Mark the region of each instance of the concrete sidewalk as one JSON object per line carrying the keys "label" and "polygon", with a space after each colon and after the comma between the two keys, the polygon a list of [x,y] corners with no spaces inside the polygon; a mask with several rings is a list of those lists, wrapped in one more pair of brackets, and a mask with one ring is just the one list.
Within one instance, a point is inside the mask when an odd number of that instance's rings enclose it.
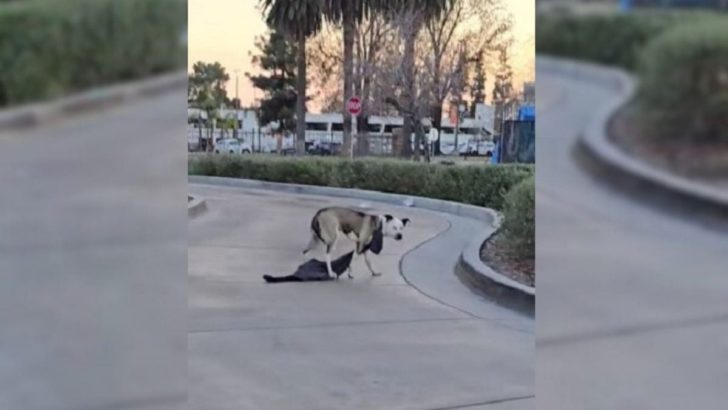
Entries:
{"label": "concrete sidewalk", "polygon": [[0,297],[0,409],[49,410],[107,409],[168,410],[185,408],[186,394],[185,307],[186,213],[181,200],[187,192],[184,144],[178,136],[185,133],[185,96],[182,89],[157,97],[23,131],[0,132]]}
{"label": "concrete sidewalk", "polygon": [[573,158],[573,148],[580,133],[603,103],[610,100],[614,91],[602,85],[540,70],[537,132],[541,141],[537,146],[537,257],[539,274],[537,308],[539,325],[537,339],[539,358],[537,369],[539,405],[544,408],[565,410],[604,409],[682,410],[687,408],[706,409],[725,408],[726,366],[722,359],[727,355],[728,321],[726,255],[728,245],[723,234],[638,202],[594,180]]}
{"label": "concrete sidewalk", "polygon": [[[322,283],[264,284],[261,274],[288,274],[303,260],[300,252],[307,240],[309,219],[318,208],[332,204],[359,205],[358,201],[209,186],[192,185],[192,193],[206,197],[209,210],[189,223],[189,404],[192,409],[427,409],[467,406],[486,409],[533,409],[533,320],[491,309],[486,300],[475,315],[468,308],[478,296],[467,291],[439,293],[436,300],[409,286],[398,272],[401,255],[439,234],[453,234],[452,221],[433,212],[384,205],[381,209],[414,220],[402,242],[386,240],[384,253],[372,261],[385,275],[372,279],[361,260],[354,265],[354,278]],[[419,251],[435,255],[430,247],[436,239],[407,254],[402,266],[407,268],[411,257],[423,260]],[[425,287],[436,279],[413,271],[407,278]],[[456,280],[451,267],[440,275]]]}

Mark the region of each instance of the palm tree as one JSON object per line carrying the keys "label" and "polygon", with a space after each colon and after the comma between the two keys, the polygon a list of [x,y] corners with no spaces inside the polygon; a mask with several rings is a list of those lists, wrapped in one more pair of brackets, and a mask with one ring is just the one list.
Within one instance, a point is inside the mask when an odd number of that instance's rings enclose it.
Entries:
{"label": "palm tree", "polygon": [[346,108],[347,101],[353,94],[353,54],[354,40],[358,24],[374,10],[382,8],[386,1],[378,0],[324,0],[324,12],[326,19],[336,24],[341,24],[343,28],[343,48],[344,56],[343,79],[343,101],[342,112],[344,120],[343,125],[343,152],[347,155],[352,154],[351,123],[352,119]]}
{"label": "palm tree", "polygon": [[[379,12],[410,12],[417,17],[412,28],[414,35],[408,36],[405,46],[405,51],[403,61],[407,82],[405,95],[406,103],[411,108],[414,104],[414,56],[415,40],[426,21],[439,15],[450,0],[324,0],[324,13],[328,21],[342,25],[343,29],[344,71],[343,97],[344,104],[342,108],[344,120],[344,152],[352,153],[351,128],[351,117],[346,109],[346,103],[353,94],[353,46],[358,24],[372,13]],[[414,125],[413,121],[405,119],[405,135],[411,135]]]}
{"label": "palm tree", "polygon": [[[404,13],[412,18],[407,22],[412,25],[406,29],[408,32],[404,39],[403,65],[405,85],[404,86],[403,99],[406,106],[410,109],[415,107],[416,84],[415,77],[415,43],[418,36],[426,22],[439,16],[451,0],[394,0],[389,3],[389,8],[399,13]],[[413,132],[415,124],[413,116],[404,116],[403,133],[405,140],[404,149],[404,153],[407,157],[411,153],[409,139]],[[416,149],[419,150],[419,143],[416,143]]]}
{"label": "palm tree", "polygon": [[296,155],[303,155],[305,151],[306,75],[306,39],[319,31],[322,25],[323,11],[323,0],[260,0],[263,11],[266,15],[266,23],[292,37],[297,43],[297,70],[296,87],[297,91],[296,110]]}

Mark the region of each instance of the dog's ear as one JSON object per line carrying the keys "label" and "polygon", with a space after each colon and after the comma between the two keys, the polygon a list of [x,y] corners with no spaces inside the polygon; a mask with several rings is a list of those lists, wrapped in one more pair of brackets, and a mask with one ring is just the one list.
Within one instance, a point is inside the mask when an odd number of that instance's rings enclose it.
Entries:
{"label": "dog's ear", "polygon": [[405,218],[403,219],[402,220],[403,226],[406,226],[410,221],[410,219],[409,218]]}
{"label": "dog's ear", "polygon": [[394,218],[391,214],[385,214],[384,216],[386,221],[389,222]]}

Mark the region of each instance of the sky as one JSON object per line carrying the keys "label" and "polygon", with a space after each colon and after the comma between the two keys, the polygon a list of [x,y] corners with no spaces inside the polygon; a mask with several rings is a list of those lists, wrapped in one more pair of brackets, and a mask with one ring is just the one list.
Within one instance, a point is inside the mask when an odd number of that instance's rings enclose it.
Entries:
{"label": "sky", "polygon": [[[258,0],[188,0],[188,70],[197,61],[211,62],[219,61],[229,73],[231,80],[228,84],[228,94],[231,98],[236,96],[235,71],[238,70],[238,94],[243,106],[250,106],[263,94],[259,91],[255,90],[245,76],[245,72],[256,72],[250,61],[249,51],[255,52],[254,42],[256,37],[266,32],[266,26],[257,7]],[[503,4],[513,17],[514,48],[512,50],[515,86],[525,81],[533,81],[535,73],[535,55],[533,39],[535,35],[535,0],[504,0]]]}

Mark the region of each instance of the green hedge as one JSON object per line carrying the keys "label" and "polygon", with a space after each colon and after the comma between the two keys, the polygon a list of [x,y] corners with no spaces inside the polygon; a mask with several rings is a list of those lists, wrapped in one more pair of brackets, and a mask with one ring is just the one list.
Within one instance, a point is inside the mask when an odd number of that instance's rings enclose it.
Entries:
{"label": "green hedge", "polygon": [[631,70],[637,67],[640,54],[644,45],[663,32],[680,23],[696,23],[717,18],[715,13],[695,11],[668,12],[662,11],[636,11],[631,13],[614,14],[576,15],[544,13],[538,15],[536,28],[537,52],[551,55],[569,57],[609,65],[619,66]]}
{"label": "green hedge", "polygon": [[639,72],[641,81],[638,96],[639,103],[654,132],[661,137],[674,138],[683,138],[689,136],[691,140],[716,141],[728,142],[728,17],[722,20],[693,26],[680,26],[656,38],[646,46],[642,55]]}
{"label": "green hedge", "polygon": [[191,157],[188,164],[188,174],[242,178],[268,181],[362,189],[442,199],[498,209],[502,209],[505,195],[512,187],[525,178],[533,174],[534,167],[529,165],[463,166],[450,166],[394,160],[349,160],[337,158],[294,158],[258,156],[227,156],[203,155]]}
{"label": "green hedge", "polygon": [[507,251],[512,257],[522,260],[533,260],[535,257],[535,181],[533,175],[518,184],[506,194],[504,210],[503,209],[504,219],[502,230],[502,239]]}
{"label": "green hedge", "polygon": [[186,27],[187,11],[185,0],[30,0],[0,4],[0,106],[50,98],[99,85],[135,79],[182,67],[186,64],[186,47],[180,39]]}

